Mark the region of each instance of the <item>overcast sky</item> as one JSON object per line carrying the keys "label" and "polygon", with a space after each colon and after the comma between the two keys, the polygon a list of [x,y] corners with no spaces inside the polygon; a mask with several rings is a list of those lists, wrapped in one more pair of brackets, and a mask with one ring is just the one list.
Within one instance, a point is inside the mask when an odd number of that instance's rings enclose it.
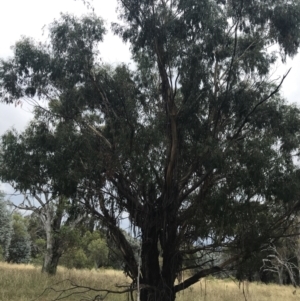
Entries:
{"label": "overcast sky", "polygon": [[[61,12],[74,14],[78,16],[89,12],[87,8],[81,0],[4,0],[0,0],[0,58],[7,58],[12,55],[11,47],[22,36],[32,37],[37,40],[45,39],[46,35],[42,36],[42,28],[52,22],[55,18],[58,19]],[[20,131],[24,128],[32,116],[31,112],[32,108],[24,102],[22,106],[17,106],[0,104],[0,136],[7,130],[13,127]],[[300,54],[292,60],[288,60],[287,64],[283,65],[279,64],[275,74],[280,77],[291,67],[293,67],[283,86],[283,94],[288,101],[294,103],[300,103]],[[130,55],[128,45],[123,44],[121,40],[109,31],[100,47],[101,56],[104,62],[112,63],[121,62],[130,62]],[[95,13],[103,18],[106,22],[106,27],[110,29],[110,23],[117,20],[116,7],[116,0],[92,0],[91,3],[95,9]],[[2,184],[0,188],[6,192],[11,192],[7,185]]]}

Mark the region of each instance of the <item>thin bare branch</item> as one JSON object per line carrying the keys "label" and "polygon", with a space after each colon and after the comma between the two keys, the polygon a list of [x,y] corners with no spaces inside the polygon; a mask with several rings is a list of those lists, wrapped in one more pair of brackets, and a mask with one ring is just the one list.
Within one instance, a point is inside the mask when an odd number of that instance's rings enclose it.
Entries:
{"label": "thin bare branch", "polygon": [[285,79],[288,75],[291,69],[291,67],[283,77],[279,84],[276,87],[270,94],[257,103],[254,107],[246,116],[244,120],[240,126],[237,131],[233,136],[233,137],[231,138],[236,139],[246,123],[247,123],[250,116],[255,112],[257,108],[268,100],[274,95],[278,92],[283,83]]}

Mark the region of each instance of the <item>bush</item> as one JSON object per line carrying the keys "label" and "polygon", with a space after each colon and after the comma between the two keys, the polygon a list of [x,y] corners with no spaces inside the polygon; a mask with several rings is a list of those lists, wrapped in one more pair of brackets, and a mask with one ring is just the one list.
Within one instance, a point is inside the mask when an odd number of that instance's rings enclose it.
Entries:
{"label": "bush", "polygon": [[4,200],[3,193],[0,192],[0,245],[1,249],[0,258],[5,259],[7,258],[12,234],[12,221],[10,212],[8,211],[6,202]]}
{"label": "bush", "polygon": [[9,262],[16,263],[29,263],[31,258],[31,242],[29,233],[27,231],[27,227],[25,219],[20,215],[20,214],[16,213],[13,216],[13,231],[8,251],[8,255],[6,260]]}

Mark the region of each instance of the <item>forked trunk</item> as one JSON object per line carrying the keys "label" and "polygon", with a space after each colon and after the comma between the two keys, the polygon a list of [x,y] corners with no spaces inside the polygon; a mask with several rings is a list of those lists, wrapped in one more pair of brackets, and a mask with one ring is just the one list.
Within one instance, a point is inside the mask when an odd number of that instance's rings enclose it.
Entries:
{"label": "forked trunk", "polygon": [[142,280],[141,286],[140,301],[174,301],[176,296],[174,288],[174,283],[173,279],[176,275],[168,275],[168,277],[164,277],[162,274],[158,275],[155,270],[148,266],[147,269],[147,274],[149,278],[147,282],[147,278]]}
{"label": "forked trunk", "polygon": [[159,260],[160,254],[158,246],[159,246],[159,235],[164,235],[157,230],[159,228],[155,221],[157,217],[154,213],[150,220],[151,220],[153,224],[149,223],[142,231],[142,250],[141,255],[142,263],[141,267],[140,288],[141,286],[140,297],[141,301],[175,301],[175,295],[174,283],[176,278],[178,267],[178,257],[171,242],[164,247],[162,247],[162,252],[163,262],[160,266]]}

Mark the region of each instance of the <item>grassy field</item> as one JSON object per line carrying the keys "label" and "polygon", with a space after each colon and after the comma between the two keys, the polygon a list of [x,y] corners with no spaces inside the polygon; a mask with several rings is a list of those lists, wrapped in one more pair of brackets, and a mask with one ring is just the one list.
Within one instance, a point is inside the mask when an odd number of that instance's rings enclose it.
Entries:
{"label": "grassy field", "polygon": [[[115,290],[123,290],[118,286],[124,286],[128,285],[129,281],[122,272],[111,270],[68,270],[63,268],[59,268],[56,277],[49,277],[41,273],[39,268],[29,265],[13,265],[4,263],[0,263],[0,301],[49,301],[58,298],[66,301],[85,300],[83,301],[92,300],[97,295],[105,296],[105,292],[88,292],[83,288],[75,288],[78,285],[99,289],[108,288]],[[291,301],[300,299],[300,289],[296,291],[294,287],[288,286],[267,285],[254,283],[243,283],[239,288],[238,284],[233,281],[215,280],[211,278],[204,279],[200,282],[178,294],[176,300],[181,301],[192,301],[196,300],[201,301],[268,301]],[[120,295],[108,295],[104,300],[111,301],[128,301],[128,294]],[[62,295],[61,290],[68,290]],[[66,296],[73,293],[73,296]]]}

